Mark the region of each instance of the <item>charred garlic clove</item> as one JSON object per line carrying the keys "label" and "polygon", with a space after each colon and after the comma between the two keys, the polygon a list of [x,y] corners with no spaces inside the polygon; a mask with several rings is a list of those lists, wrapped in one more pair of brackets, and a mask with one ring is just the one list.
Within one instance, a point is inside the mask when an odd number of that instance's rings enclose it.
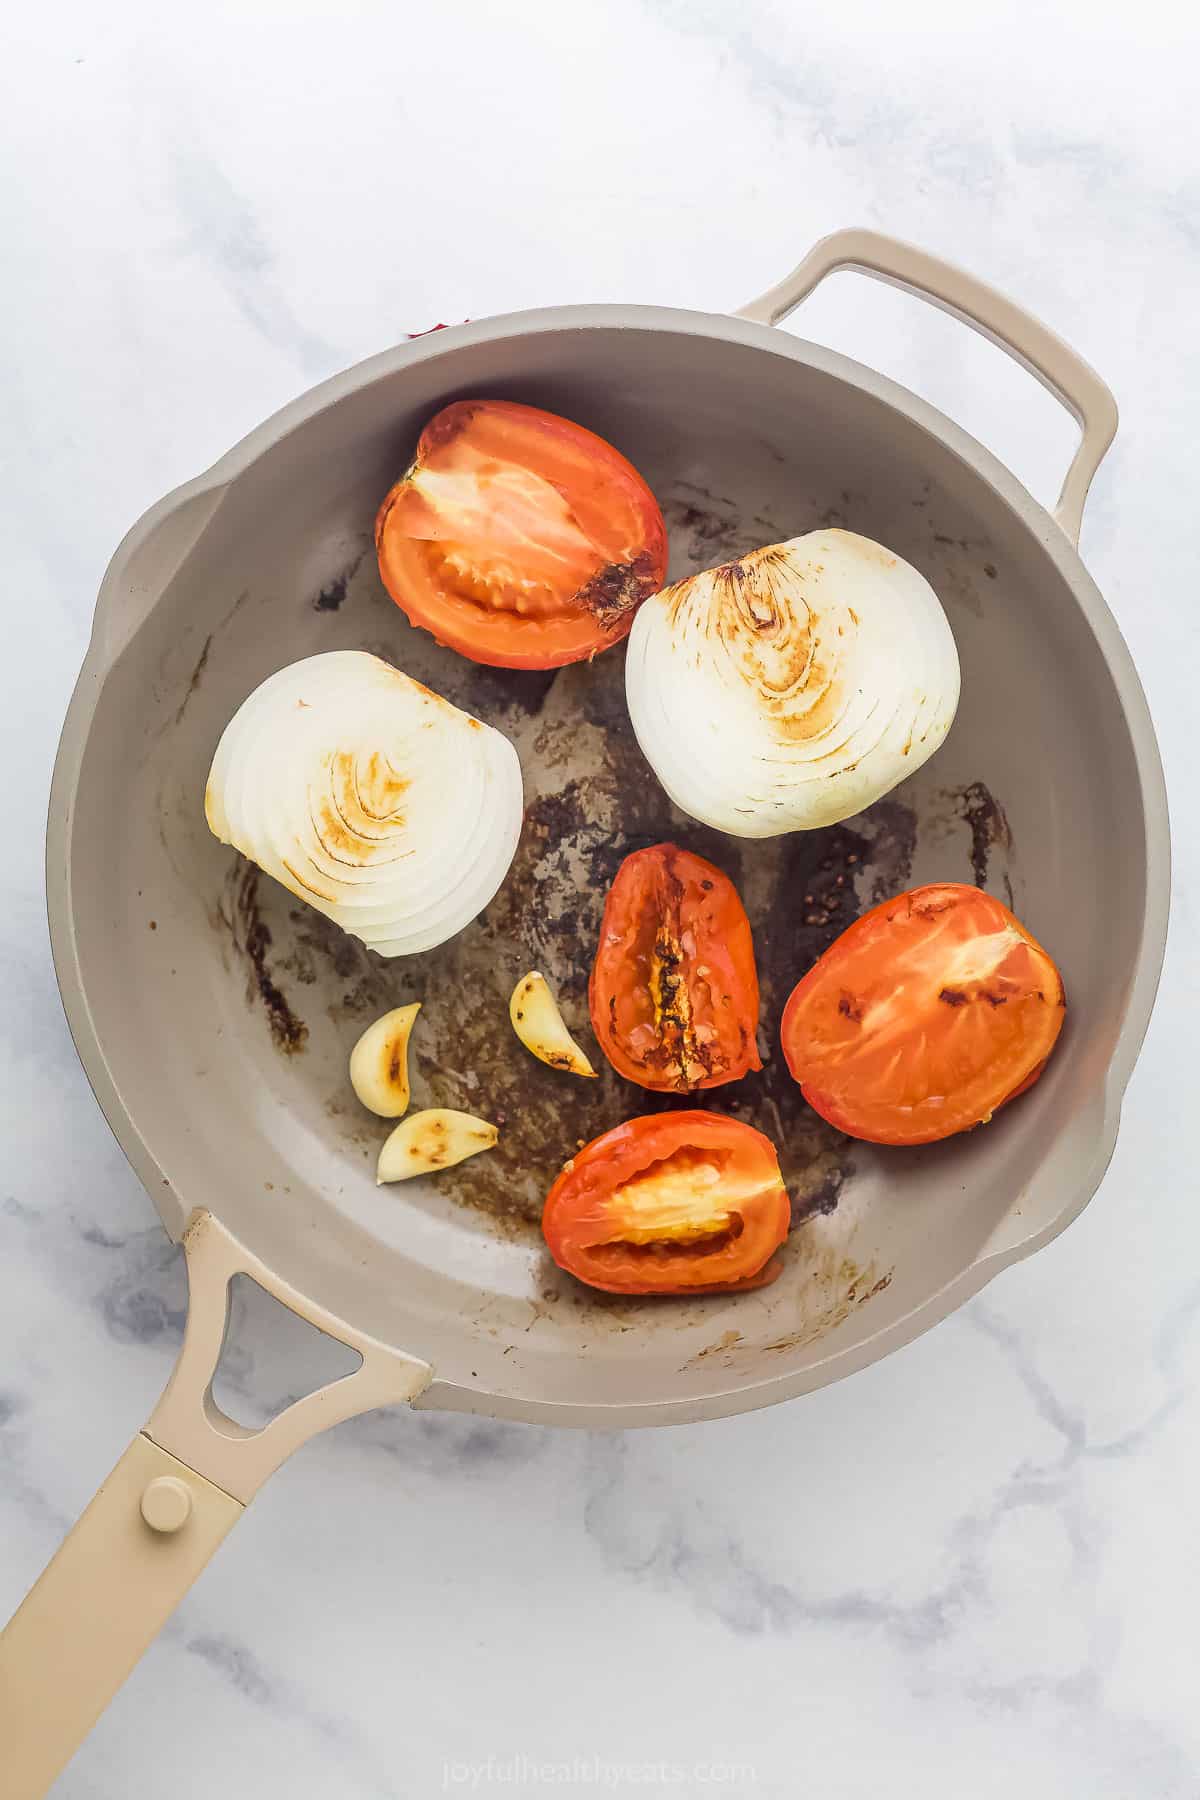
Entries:
{"label": "charred garlic clove", "polygon": [[381,1150],[377,1167],[377,1183],[382,1184],[435,1173],[492,1148],[498,1140],[498,1128],[487,1122],[457,1110],[435,1108],[420,1111],[408,1117],[392,1131]]}
{"label": "charred garlic clove", "polygon": [[408,1070],[408,1043],[420,1004],[416,1002],[391,1010],[375,1021],[360,1037],[351,1054],[349,1066],[350,1080],[357,1098],[367,1109],[383,1118],[400,1118],[407,1110],[411,1098]]}
{"label": "charred garlic clove", "polygon": [[540,1060],[549,1065],[584,1077],[595,1078],[596,1072],[565,1026],[555,998],[545,978],[539,972],[532,972],[522,978],[513,991],[510,1002],[510,1018],[516,1034],[524,1046]]}
{"label": "charred garlic clove", "polygon": [[959,662],[952,631],[933,588],[916,569],[872,540],[843,530],[825,528],[682,580],[642,603],[632,627],[625,666],[629,714],[639,744],[670,798],[691,817],[732,835],[753,838],[829,826],[869,806],[924,763],[943,741],[953,720],[959,696]]}

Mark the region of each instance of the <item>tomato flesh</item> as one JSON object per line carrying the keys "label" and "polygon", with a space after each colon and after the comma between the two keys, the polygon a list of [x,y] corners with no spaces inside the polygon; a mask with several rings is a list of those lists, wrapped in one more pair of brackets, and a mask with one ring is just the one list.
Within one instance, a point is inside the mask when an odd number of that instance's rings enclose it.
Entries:
{"label": "tomato flesh", "polygon": [[1066,1005],[1062,976],[1048,953],[1002,903],[972,885],[936,884],[912,890],[873,908],[842,934],[791,992],[782,1020],[782,1045],[790,1072],[815,1110],[850,1136],[886,1144],[915,1144],[936,1141],[979,1124],[1038,1080],[1061,1031]]}
{"label": "tomato flesh", "polygon": [[686,1092],[720,1086],[761,1067],[756,1044],[759,992],[750,925],[733,882],[706,859],[669,843],[630,854],[619,867],[606,903],[589,989],[590,1020],[604,1053],[618,1074],[656,1092]]}
{"label": "tomato flesh", "polygon": [[541,1227],[555,1263],[588,1285],[618,1294],[665,1294],[723,1292],[767,1285],[780,1271],[775,1255],[789,1229],[790,1205],[773,1144],[763,1134],[738,1120],[694,1109],[634,1118],[592,1141],[567,1163],[547,1195]]}
{"label": "tomato flesh", "polygon": [[591,656],[627,635],[639,601],[663,586],[668,547],[661,511],[643,478],[611,444],[570,420],[513,401],[457,401],[436,414],[422,433],[413,464],[384,500],[375,525],[376,544],[382,581],[411,622],[471,659],[494,666],[550,668]]}

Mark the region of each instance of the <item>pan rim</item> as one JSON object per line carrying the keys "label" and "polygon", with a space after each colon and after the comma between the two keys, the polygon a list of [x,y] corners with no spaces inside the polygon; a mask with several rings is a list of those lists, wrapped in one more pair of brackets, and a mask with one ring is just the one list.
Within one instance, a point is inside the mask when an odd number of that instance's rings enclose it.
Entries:
{"label": "pan rim", "polygon": [[182,508],[209,495],[213,502],[269,447],[347,396],[416,363],[435,360],[453,348],[539,332],[616,328],[679,333],[737,343],[808,365],[892,407],[925,431],[992,488],[1020,527],[1033,535],[1063,578],[1102,652],[1129,734],[1142,806],[1146,869],[1140,932],[1118,1037],[1101,1083],[1102,1111],[1090,1164],[1050,1222],[1026,1238],[983,1255],[898,1321],[804,1369],[744,1383],[718,1382],[705,1394],[638,1404],[554,1401],[436,1378],[418,1404],[536,1422],[608,1427],[689,1422],[742,1412],[814,1390],[874,1362],[924,1332],[972,1296],[1005,1267],[1051,1242],[1093,1198],[1115,1149],[1123,1095],[1149,1025],[1165,954],[1170,892],[1170,842],[1165,781],[1154,727],[1139,676],[1115,618],[1079,555],[1052,517],[993,454],[931,404],[856,360],[768,326],[718,313],[612,303],[526,310],[454,326],[380,352],[301,394],[254,428],[202,474],[164,496],[137,520],[113,553],[99,589],[91,640],[65,716],[51,782],[46,845],[47,907],[53,960],[63,1006],[78,1055],[106,1120],[173,1238],[178,1238],[190,1209],[210,1197],[184,1201],[152,1155],[112,1076],[91,1008],[76,938],[70,859],[75,794],[99,697],[116,652],[105,639],[111,604],[137,551]]}

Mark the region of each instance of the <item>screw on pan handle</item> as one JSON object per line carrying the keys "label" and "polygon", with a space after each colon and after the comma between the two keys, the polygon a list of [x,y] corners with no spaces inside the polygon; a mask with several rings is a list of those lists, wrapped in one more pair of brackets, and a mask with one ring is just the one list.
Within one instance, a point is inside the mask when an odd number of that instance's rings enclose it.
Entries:
{"label": "screw on pan handle", "polygon": [[[0,1637],[0,1792],[5,1800],[40,1800],[261,1485],[289,1454],[317,1432],[375,1406],[416,1399],[433,1378],[429,1366],[350,1327],[287,1286],[205,1211],[190,1219],[183,1241],[188,1264],[189,1314],[179,1361],[145,1429],[137,1435]],[[360,1355],[360,1368],[296,1401],[257,1432],[237,1424],[218,1409],[210,1392],[227,1330],[229,1281],[239,1272],[250,1276],[277,1300]]]}
{"label": "screw on pan handle", "polygon": [[773,326],[787,316],[830,274],[843,269],[859,271],[925,299],[964,322],[1004,350],[1031,373],[1071,412],[1081,429],[1081,438],[1054,509],[1055,519],[1074,546],[1078,544],[1083,509],[1092,479],[1114,436],[1119,418],[1114,396],[1095,370],[1055,333],[999,291],[961,269],[903,241],[866,229],[850,229],[823,237],[789,276],[738,312],[737,316]]}

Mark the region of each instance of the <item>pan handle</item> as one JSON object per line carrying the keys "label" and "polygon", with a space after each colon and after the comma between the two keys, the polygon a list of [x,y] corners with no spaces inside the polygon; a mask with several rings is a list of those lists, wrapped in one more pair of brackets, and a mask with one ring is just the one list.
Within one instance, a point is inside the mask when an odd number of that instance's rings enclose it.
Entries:
{"label": "pan handle", "polygon": [[[189,1314],[179,1360],[147,1425],[131,1444],[0,1637],[0,1752],[5,1800],[40,1800],[266,1478],[294,1449],[328,1426],[379,1405],[412,1400],[433,1380],[431,1367],[349,1327],[283,1283],[207,1212],[194,1213],[183,1237],[189,1279]],[[298,1400],[259,1431],[240,1426],[217,1408],[210,1390],[227,1330],[229,1282],[238,1273],[246,1274],[300,1316],[361,1355],[360,1368]]]}
{"label": "pan handle", "polygon": [[224,485],[213,485],[210,476],[203,476],[166,495],[132,526],[110,559],[98,593],[92,639],[102,650],[107,664],[111,666],[200,539],[221,504],[227,490]]}
{"label": "pan handle", "polygon": [[1054,509],[1054,517],[1073,545],[1078,545],[1083,509],[1092,479],[1115,434],[1119,415],[1113,394],[1094,369],[1050,329],[996,289],[958,267],[900,240],[866,229],[848,229],[822,238],[788,277],[740,310],[737,316],[772,326],[788,316],[830,273],[847,268],[864,273],[923,298],[967,324],[999,346],[1037,378],[1076,419],[1082,436]]}

